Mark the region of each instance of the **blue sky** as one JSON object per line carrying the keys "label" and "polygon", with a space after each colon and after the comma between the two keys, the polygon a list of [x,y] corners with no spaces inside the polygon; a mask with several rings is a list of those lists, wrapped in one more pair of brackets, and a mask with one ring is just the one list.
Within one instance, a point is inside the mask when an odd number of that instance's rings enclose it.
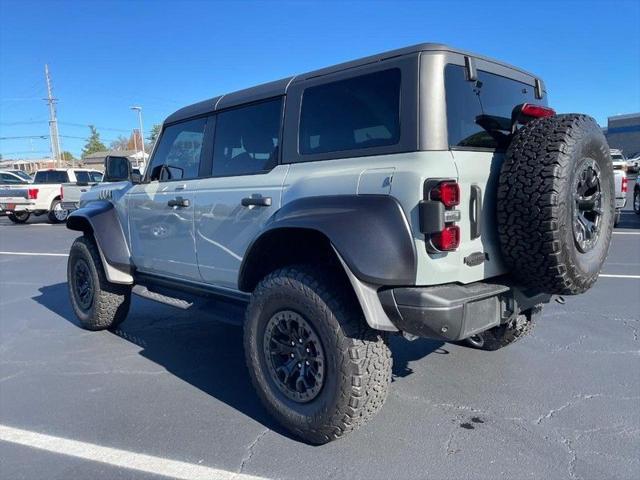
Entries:
{"label": "blue sky", "polygon": [[[55,96],[59,98],[58,112],[63,148],[78,156],[88,133],[87,124],[96,124],[105,143],[137,127],[137,116],[128,108],[135,103],[143,106],[145,130],[180,107],[225,92],[374,53],[425,41],[439,42],[498,58],[540,75],[546,82],[551,105],[559,112],[584,112],[592,115],[604,126],[608,115],[640,111],[640,4],[637,0],[520,2],[476,1],[422,2],[338,2],[88,1],[0,1],[0,137],[48,135],[47,114],[45,102],[44,63],[50,64]],[[0,151],[4,158],[26,158],[48,154],[48,139],[0,140]]]}

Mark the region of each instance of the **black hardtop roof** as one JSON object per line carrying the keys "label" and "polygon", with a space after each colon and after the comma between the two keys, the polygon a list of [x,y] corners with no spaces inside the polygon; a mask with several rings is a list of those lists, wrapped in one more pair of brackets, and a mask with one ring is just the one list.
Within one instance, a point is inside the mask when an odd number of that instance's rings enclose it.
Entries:
{"label": "black hardtop roof", "polygon": [[378,62],[392,58],[419,52],[428,51],[448,52],[455,53],[483,60],[503,66],[536,78],[536,76],[519,68],[497,60],[470,52],[451,47],[447,45],[435,43],[422,43],[377,54],[323,68],[302,74],[296,75],[226,94],[196,103],[180,109],[168,116],[164,123],[171,123],[195,116],[202,115],[240,104],[286,94],[287,89],[291,83],[297,82],[353,68]]}

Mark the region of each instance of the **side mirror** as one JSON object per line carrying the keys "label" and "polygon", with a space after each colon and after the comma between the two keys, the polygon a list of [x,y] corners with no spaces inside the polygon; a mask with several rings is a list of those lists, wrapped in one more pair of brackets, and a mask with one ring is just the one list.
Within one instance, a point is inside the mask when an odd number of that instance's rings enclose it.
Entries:
{"label": "side mirror", "polygon": [[[130,161],[127,157],[119,156],[107,156],[105,159],[105,171],[103,179],[103,182],[110,182],[131,181],[135,183],[132,177],[132,170]],[[138,178],[138,184],[140,179]]]}

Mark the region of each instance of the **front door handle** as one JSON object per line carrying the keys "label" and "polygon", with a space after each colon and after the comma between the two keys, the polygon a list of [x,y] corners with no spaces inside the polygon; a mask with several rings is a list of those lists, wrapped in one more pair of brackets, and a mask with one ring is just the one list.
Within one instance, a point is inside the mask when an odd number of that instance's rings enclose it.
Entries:
{"label": "front door handle", "polygon": [[174,199],[169,200],[167,203],[168,206],[174,208],[182,208],[189,207],[190,203],[188,199],[184,199],[184,198],[179,196]]}
{"label": "front door handle", "polygon": [[246,197],[241,200],[241,205],[246,207],[251,206],[257,206],[268,207],[272,205],[272,197],[252,196],[250,197]]}

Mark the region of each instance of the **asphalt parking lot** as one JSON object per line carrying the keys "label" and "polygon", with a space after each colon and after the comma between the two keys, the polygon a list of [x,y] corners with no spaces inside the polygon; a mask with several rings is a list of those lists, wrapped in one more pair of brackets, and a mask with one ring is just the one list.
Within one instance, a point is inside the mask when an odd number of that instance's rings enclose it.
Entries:
{"label": "asphalt parking lot", "polygon": [[640,470],[640,217],[632,213],[630,199],[615,234],[602,277],[588,294],[548,305],[534,333],[518,344],[493,353],[433,341],[393,338],[394,379],[387,405],[373,421],[347,438],[321,447],[309,446],[290,437],[269,418],[253,391],[245,368],[238,313],[213,302],[185,312],[135,297],[129,317],[117,332],[88,332],[80,329],[69,305],[66,288],[66,254],[77,233],[46,224],[43,216],[27,225],[15,225],[0,217],[0,478],[23,479],[219,478],[340,479],[438,478],[521,479],[527,478],[574,479],[638,479]]}

